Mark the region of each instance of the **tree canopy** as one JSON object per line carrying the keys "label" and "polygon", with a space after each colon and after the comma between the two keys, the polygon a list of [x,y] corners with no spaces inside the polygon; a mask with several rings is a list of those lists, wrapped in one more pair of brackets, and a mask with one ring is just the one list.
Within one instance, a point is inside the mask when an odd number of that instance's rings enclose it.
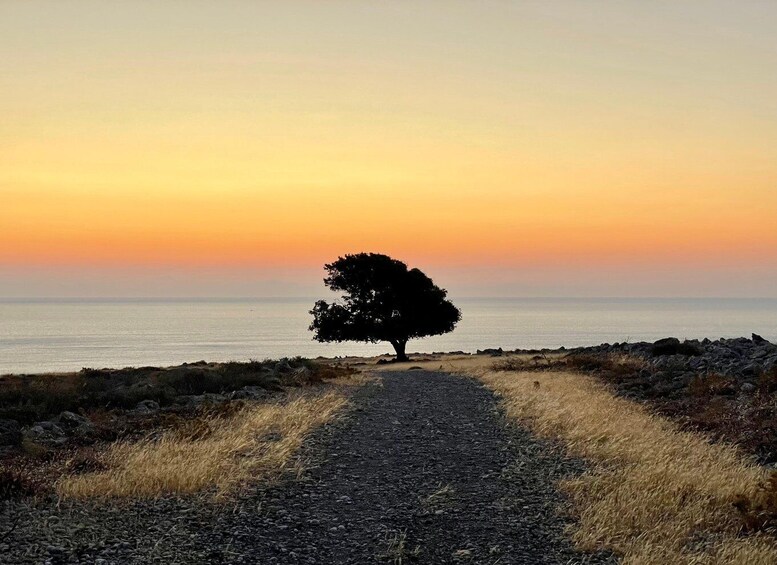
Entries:
{"label": "tree canopy", "polygon": [[460,310],[446,298],[447,291],[435,285],[431,279],[417,268],[409,269],[405,263],[385,255],[372,253],[358,253],[344,256],[325,266],[327,273],[323,283],[332,290],[343,292],[342,298],[331,303],[321,300],[317,301],[311,311],[314,319],[310,327],[315,339],[322,342],[362,341],[367,342],[387,341],[394,347],[398,360],[406,360],[405,347],[409,339],[442,334],[452,331],[461,318]]}

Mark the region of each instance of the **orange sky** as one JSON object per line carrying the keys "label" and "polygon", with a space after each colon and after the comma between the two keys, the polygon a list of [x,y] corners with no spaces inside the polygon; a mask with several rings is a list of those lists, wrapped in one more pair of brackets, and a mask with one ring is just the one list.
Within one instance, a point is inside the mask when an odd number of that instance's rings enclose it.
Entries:
{"label": "orange sky", "polygon": [[[23,296],[33,280],[36,294],[59,292],[44,281],[85,270],[149,282],[164,270],[255,272],[257,294],[268,292],[261,282],[311,272],[343,252],[374,249],[450,274],[451,286],[489,294],[489,281],[499,281],[499,293],[552,292],[557,277],[579,277],[581,288],[564,286],[564,293],[692,295],[700,277],[709,281],[705,293],[777,295],[777,157],[777,8],[765,3],[658,4],[601,2],[596,10],[579,3],[395,3],[173,3],[27,2],[0,4],[0,296]],[[136,292],[119,284],[90,288],[89,276],[73,289],[89,294]],[[214,277],[206,293],[232,293]],[[470,280],[472,268],[491,274],[478,285]],[[645,273],[670,273],[644,287]],[[606,282],[616,270],[619,287]]]}

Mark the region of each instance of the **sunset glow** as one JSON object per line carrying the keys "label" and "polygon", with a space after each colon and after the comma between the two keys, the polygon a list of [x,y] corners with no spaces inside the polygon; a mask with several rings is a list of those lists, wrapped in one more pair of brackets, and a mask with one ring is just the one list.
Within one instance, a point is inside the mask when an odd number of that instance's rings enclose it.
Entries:
{"label": "sunset glow", "polygon": [[[252,2],[190,3],[184,12],[178,3],[21,2],[0,4],[0,295],[25,296],[29,279],[78,268],[138,274],[159,269],[261,269],[263,278],[283,277],[284,269],[314,269],[346,251],[377,250],[434,268],[461,272],[451,283],[454,290],[472,268],[503,272],[501,284],[520,294],[560,270],[583,281],[582,294],[597,294],[609,272],[680,271],[714,278],[706,293],[737,294],[740,283],[756,294],[776,296],[777,250],[777,46],[773,32],[777,11],[773,5],[709,2],[692,16],[675,3],[609,3],[606,17],[588,3],[499,3],[486,10],[476,3],[278,3],[271,7]],[[646,294],[688,294],[681,281],[658,276]],[[232,292],[214,283],[207,293]],[[110,293],[84,285],[83,293]]]}

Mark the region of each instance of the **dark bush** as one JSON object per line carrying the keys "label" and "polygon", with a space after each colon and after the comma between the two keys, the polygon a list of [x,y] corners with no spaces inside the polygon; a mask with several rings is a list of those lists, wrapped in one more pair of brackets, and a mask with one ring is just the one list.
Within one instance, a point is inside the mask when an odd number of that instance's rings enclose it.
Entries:
{"label": "dark bush", "polygon": [[79,396],[77,386],[74,378],[62,376],[5,376],[0,379],[0,419],[14,419],[25,425],[44,419],[49,415],[56,415],[63,411],[76,411],[79,404]]}
{"label": "dark bush", "polygon": [[694,396],[735,395],[738,389],[736,381],[732,378],[717,374],[710,374],[708,375],[696,375],[689,382],[688,387],[689,393]]}
{"label": "dark bush", "polygon": [[604,354],[570,354],[564,358],[564,362],[567,368],[578,371],[600,373],[607,377],[630,377],[636,374],[644,367],[644,363],[641,359],[626,355]]}
{"label": "dark bush", "polygon": [[758,390],[762,393],[769,394],[777,391],[777,366],[770,368],[770,370],[762,372],[759,376],[757,386]]}
{"label": "dark bush", "polygon": [[170,404],[177,394],[172,389],[152,386],[145,387],[141,386],[129,387],[122,385],[118,387],[110,389],[96,396],[94,401],[85,402],[89,406],[103,406],[108,408],[133,409],[141,400],[153,400],[162,405]]}
{"label": "dark bush", "polygon": [[592,371],[596,371],[611,370],[613,367],[613,363],[610,357],[606,355],[584,354],[573,354],[565,357],[565,363],[567,367],[575,370],[587,372]]}
{"label": "dark bush", "polygon": [[25,474],[20,471],[12,469],[0,469],[0,501],[6,501],[34,495],[37,491],[35,483]]}
{"label": "dark bush", "polygon": [[550,368],[559,365],[548,359],[538,359],[534,358],[530,360],[520,357],[514,357],[495,362],[492,366],[493,370],[498,371],[525,371],[536,370],[539,368]]}
{"label": "dark bush", "polygon": [[91,379],[102,378],[102,379],[109,378],[111,374],[110,371],[103,369],[96,369],[85,367],[81,369],[80,374],[87,378]]}
{"label": "dark bush", "polygon": [[529,359],[518,357],[498,361],[492,365],[493,370],[501,371],[571,370],[581,372],[592,372],[608,377],[616,377],[631,376],[639,372],[644,366],[644,362],[638,358],[625,355],[616,355],[605,353],[573,353],[562,357],[548,357],[544,355],[536,355]]}
{"label": "dark bush", "polygon": [[64,471],[69,474],[79,475],[82,474],[100,472],[107,470],[107,467],[100,458],[96,451],[92,449],[83,449],[78,452],[72,457],[65,462]]}
{"label": "dark bush", "polygon": [[333,379],[348,375],[352,375],[359,372],[356,368],[348,366],[339,365],[317,364],[313,364],[314,368],[311,376],[312,382],[324,381],[328,379]]}
{"label": "dark bush", "polygon": [[688,341],[681,342],[676,338],[665,338],[654,343],[651,349],[652,356],[673,355],[696,356],[704,354],[700,347]]}

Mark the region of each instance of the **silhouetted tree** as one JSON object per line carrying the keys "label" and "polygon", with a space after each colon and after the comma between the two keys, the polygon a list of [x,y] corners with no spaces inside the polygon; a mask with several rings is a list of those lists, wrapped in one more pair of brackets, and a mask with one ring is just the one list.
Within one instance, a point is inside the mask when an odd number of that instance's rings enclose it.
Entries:
{"label": "silhouetted tree", "polygon": [[323,281],[331,290],[345,292],[341,299],[330,304],[323,300],[317,301],[310,313],[315,317],[309,329],[315,333],[315,339],[322,342],[337,341],[389,342],[395,348],[397,361],[408,360],[405,352],[408,339],[441,334],[452,331],[461,317],[459,309],[446,299],[447,292],[435,285],[431,279],[418,269],[409,269],[405,263],[382,254],[360,253],[338,258],[335,262],[325,265],[328,275]]}

